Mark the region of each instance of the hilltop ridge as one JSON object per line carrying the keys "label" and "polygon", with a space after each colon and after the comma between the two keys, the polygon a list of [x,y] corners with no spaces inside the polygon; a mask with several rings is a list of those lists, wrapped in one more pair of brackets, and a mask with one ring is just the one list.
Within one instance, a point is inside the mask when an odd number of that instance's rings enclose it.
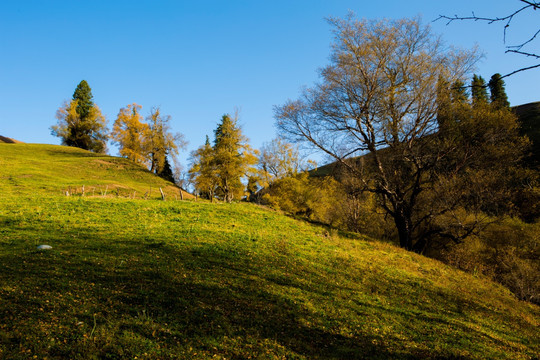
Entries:
{"label": "hilltop ridge", "polygon": [[0,135],[0,143],[22,143],[22,142]]}

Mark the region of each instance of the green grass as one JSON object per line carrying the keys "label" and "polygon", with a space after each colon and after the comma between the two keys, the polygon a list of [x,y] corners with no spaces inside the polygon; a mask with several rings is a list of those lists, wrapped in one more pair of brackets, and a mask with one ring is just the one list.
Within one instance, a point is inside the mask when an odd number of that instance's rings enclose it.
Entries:
{"label": "green grass", "polygon": [[[0,143],[0,191],[4,194],[18,196],[34,193],[53,195],[64,195],[68,192],[73,195],[82,195],[83,189],[86,196],[114,196],[132,198],[145,198],[161,198],[159,189],[162,188],[167,197],[178,198],[180,190],[171,183],[155,176],[144,168],[125,159],[101,154],[96,154],[77,148],[52,145],[28,144],[10,144]],[[193,197],[184,192],[185,197]]]}
{"label": "green grass", "polygon": [[[0,147],[0,159],[35,165],[27,170],[31,177],[15,164],[0,167],[1,188],[0,227],[0,358],[11,359],[155,359],[199,358],[236,359],[415,359],[420,358],[533,359],[540,351],[538,323],[540,311],[536,306],[518,301],[503,287],[401,249],[353,234],[338,234],[334,231],[295,220],[251,204],[210,204],[205,202],[144,200],[119,197],[64,196],[57,190],[69,183],[69,166],[65,164],[66,175],[55,175],[54,169],[44,169],[38,164],[50,147],[35,145],[33,151],[19,151],[15,148]],[[87,162],[86,153],[61,148],[67,155],[59,155],[58,163],[68,162],[90,176],[92,172],[74,159]],[[143,190],[147,185],[128,178],[123,167],[105,181]],[[38,244],[50,244],[54,249],[42,252],[35,250]],[[10,170],[17,173],[17,181],[9,180]],[[42,179],[57,179],[40,185]]]}

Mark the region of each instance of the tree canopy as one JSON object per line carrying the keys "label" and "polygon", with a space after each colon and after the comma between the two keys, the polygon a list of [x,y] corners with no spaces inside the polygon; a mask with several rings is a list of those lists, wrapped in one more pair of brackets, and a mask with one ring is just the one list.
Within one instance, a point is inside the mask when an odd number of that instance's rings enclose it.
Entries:
{"label": "tree canopy", "polygon": [[119,151],[120,155],[129,159],[139,164],[150,165],[148,157],[148,148],[147,139],[149,135],[149,125],[143,122],[143,117],[140,113],[142,106],[133,103],[120,110],[116,120],[113,126],[113,130],[111,134],[111,139],[119,145]]}
{"label": "tree canopy", "polygon": [[[358,179],[363,190],[377,194],[380,205],[394,221],[400,244],[404,248],[422,252],[429,240],[435,237],[445,237],[457,240],[475,229],[456,217],[457,202],[432,196],[458,180],[447,180],[474,163],[471,152],[455,152],[465,143],[460,141],[466,133],[465,128],[477,135],[478,123],[468,121],[481,115],[471,112],[462,80],[471,72],[478,57],[475,51],[457,50],[448,47],[425,26],[415,19],[387,20],[360,20],[350,17],[346,19],[330,19],[335,34],[329,65],[321,69],[321,81],[314,86],[303,91],[300,98],[275,108],[275,115],[280,132],[289,139],[306,143],[332,157]],[[506,134],[497,133],[489,140],[513,138],[515,127],[511,128]],[[439,131],[442,114],[450,115],[445,131]],[[472,153],[477,155],[486,143],[482,140]],[[435,225],[434,219],[444,217],[445,226]],[[492,116],[482,107],[482,116]],[[504,127],[496,126],[497,130],[505,132]],[[358,161],[355,157],[368,153]],[[484,123],[501,124],[496,120]],[[505,113],[499,116],[512,118]],[[463,155],[459,160],[456,154]]]}

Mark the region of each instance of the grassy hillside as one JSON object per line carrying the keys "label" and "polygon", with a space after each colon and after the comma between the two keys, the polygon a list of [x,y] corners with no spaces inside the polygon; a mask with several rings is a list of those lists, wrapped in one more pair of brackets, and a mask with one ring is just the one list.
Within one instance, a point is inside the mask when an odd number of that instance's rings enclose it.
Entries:
{"label": "grassy hillside", "polygon": [[[0,166],[2,170],[1,174],[0,191],[20,195],[35,193],[55,195],[69,193],[75,195],[82,194],[84,185],[85,196],[114,196],[134,198],[155,198],[161,198],[160,187],[170,199],[180,197],[180,189],[168,182],[154,175],[142,167],[122,158],[89,152],[81,149],[63,146],[34,144],[14,144],[0,143]],[[183,193],[186,198],[192,198],[191,194]]]}
{"label": "grassy hillside", "polygon": [[[106,170],[97,166],[95,160],[121,161],[69,149],[43,146],[0,145],[0,201],[0,358],[11,359],[135,359],[211,359],[386,359],[390,358],[489,359],[533,359],[540,352],[539,307],[516,300],[505,288],[433,261],[380,242],[307,224],[250,204],[210,204],[205,202],[144,200],[119,197],[64,196],[59,190],[92,177],[94,186],[113,183],[140,190],[148,186],[130,178],[140,173],[126,165]],[[51,244],[52,251],[36,251],[38,244]],[[84,163],[93,165],[107,179],[102,179]],[[37,148],[52,152],[46,156]]]}

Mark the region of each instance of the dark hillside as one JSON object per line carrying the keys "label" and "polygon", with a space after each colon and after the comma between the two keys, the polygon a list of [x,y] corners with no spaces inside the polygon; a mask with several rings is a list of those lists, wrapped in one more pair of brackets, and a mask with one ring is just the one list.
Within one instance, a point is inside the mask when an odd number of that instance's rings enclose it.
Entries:
{"label": "dark hillside", "polygon": [[[528,136],[532,143],[532,145],[530,161],[536,165],[540,164],[540,102],[534,102],[512,107],[513,110],[516,114],[521,124],[521,133]],[[332,163],[327,164],[310,171],[310,175],[316,177],[334,174],[339,168],[337,161]]]}
{"label": "dark hillside", "polygon": [[540,102],[535,102],[512,107],[518,117],[521,124],[522,133],[528,136],[532,143],[532,151],[531,161],[536,165],[540,164]]}
{"label": "dark hillside", "polygon": [[1,135],[0,136],[0,143],[20,143],[22,142],[6,137],[5,137]]}

